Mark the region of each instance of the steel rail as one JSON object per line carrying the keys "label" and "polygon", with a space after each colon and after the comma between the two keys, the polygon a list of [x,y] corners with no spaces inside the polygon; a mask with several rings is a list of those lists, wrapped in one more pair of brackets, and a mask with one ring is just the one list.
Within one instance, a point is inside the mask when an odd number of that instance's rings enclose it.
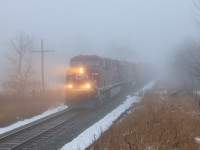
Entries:
{"label": "steel rail", "polygon": [[[79,110],[75,109],[77,110],[68,110],[62,111],[44,119],[35,122],[30,125],[24,127],[20,129],[6,135],[0,138],[0,149],[10,150],[17,149],[22,146],[29,142],[54,129],[67,122],[72,120],[76,117],[83,112],[83,109]],[[68,114],[69,116],[71,112],[72,117],[71,115],[70,118],[66,119],[65,119]]]}

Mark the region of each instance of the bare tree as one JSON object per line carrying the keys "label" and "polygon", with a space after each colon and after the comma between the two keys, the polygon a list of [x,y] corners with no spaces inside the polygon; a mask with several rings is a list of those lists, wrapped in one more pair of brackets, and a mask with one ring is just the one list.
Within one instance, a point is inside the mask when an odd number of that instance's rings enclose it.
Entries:
{"label": "bare tree", "polygon": [[19,94],[22,95],[23,95],[30,89],[31,83],[33,76],[33,72],[34,72],[31,54],[31,52],[33,49],[33,38],[28,35],[26,35],[22,33],[20,33],[14,38],[16,39],[11,40],[12,51],[9,53],[7,58],[9,63],[8,68],[8,82],[10,86],[9,87]]}
{"label": "bare tree", "polygon": [[200,77],[200,45],[197,43],[189,39],[187,39],[184,43],[179,49],[179,51],[174,59],[172,67],[173,67],[173,73],[174,71],[176,75],[176,79],[180,81],[181,85],[181,87],[191,92],[195,90],[198,86],[199,81]]}
{"label": "bare tree", "polygon": [[198,77],[199,79],[200,75],[200,58],[199,60],[200,56],[200,45],[194,42],[190,41],[188,41],[184,46],[182,49],[180,56],[181,57],[180,60],[180,62],[182,58],[182,63],[184,66],[184,67],[187,71],[188,72],[194,76]]}
{"label": "bare tree", "polygon": [[194,19],[194,21],[199,28],[200,26],[200,0],[193,0],[193,4],[194,6],[192,10]]}

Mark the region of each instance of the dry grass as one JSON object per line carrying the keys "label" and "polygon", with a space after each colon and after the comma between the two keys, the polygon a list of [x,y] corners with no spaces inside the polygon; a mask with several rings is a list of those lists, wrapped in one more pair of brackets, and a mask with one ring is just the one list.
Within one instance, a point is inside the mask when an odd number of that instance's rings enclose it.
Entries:
{"label": "dry grass", "polygon": [[8,125],[14,122],[25,119],[25,118],[29,118],[32,116],[39,114],[52,107],[58,105],[58,104],[63,102],[63,97],[59,96],[62,94],[58,91],[47,91],[45,95],[41,96],[43,95],[36,94],[38,95],[25,96],[13,95],[9,94],[6,92],[1,92],[0,95],[0,127],[3,127]]}
{"label": "dry grass", "polygon": [[100,137],[100,139],[94,142],[90,149],[107,150],[116,150],[120,149],[125,150],[151,150],[155,149],[164,150],[178,149],[183,150],[195,150],[199,148],[199,146],[194,140],[195,137],[200,136],[200,116],[197,104],[192,96],[188,96],[172,97],[166,95],[162,99],[159,94],[148,93],[143,96],[141,103],[137,107],[133,107],[132,113],[127,116],[121,121],[112,127],[105,133]]}

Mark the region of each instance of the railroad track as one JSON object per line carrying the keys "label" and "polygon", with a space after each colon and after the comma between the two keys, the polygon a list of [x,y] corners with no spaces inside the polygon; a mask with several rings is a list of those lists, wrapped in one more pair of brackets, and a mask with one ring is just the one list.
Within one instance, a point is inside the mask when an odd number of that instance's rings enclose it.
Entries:
{"label": "railroad track", "polygon": [[23,146],[25,145],[32,142],[38,138],[42,136],[48,132],[52,131],[60,126],[61,126],[67,122],[71,121],[81,114],[82,114],[87,111],[85,110],[87,109],[76,109],[74,110],[65,110],[55,114],[49,117],[36,122],[32,123],[29,125],[21,128],[13,132],[0,137],[0,150],[7,150],[24,149],[28,149]]}

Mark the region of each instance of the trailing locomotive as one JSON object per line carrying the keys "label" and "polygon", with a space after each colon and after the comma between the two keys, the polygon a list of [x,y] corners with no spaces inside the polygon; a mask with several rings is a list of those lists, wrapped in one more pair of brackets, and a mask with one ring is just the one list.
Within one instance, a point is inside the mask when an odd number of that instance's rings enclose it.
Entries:
{"label": "trailing locomotive", "polygon": [[66,102],[69,107],[88,107],[102,102],[106,100],[111,96],[115,95],[127,86],[131,86],[136,80],[136,67],[134,63],[116,60],[109,59],[94,55],[80,55],[73,57],[70,61],[70,65],[66,72]]}

